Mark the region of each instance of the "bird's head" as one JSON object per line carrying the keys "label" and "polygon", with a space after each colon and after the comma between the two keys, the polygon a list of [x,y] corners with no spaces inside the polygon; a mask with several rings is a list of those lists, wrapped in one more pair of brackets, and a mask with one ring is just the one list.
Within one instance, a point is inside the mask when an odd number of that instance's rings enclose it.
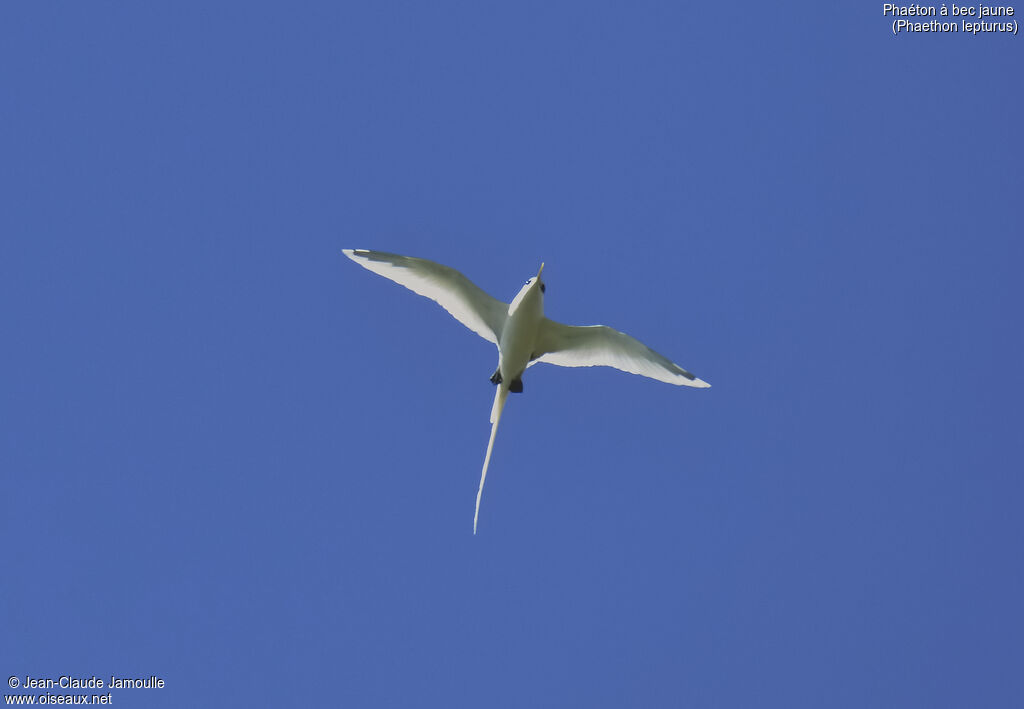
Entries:
{"label": "bird's head", "polygon": [[544,266],[543,262],[536,276],[529,279],[513,300],[510,306],[509,313],[513,312],[518,309],[519,305],[527,299],[537,304],[536,306],[542,310],[543,297],[546,287],[541,278],[541,276]]}

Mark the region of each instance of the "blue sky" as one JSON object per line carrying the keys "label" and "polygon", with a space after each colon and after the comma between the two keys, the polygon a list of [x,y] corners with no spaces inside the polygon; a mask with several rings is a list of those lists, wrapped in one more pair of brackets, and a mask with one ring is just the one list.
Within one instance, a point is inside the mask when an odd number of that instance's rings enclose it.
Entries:
{"label": "blue sky", "polygon": [[[1023,695],[1022,405],[1022,39],[1005,35],[893,35],[879,4],[481,3],[61,3],[6,5],[0,11],[3,119],[0,297],[4,338],[0,478],[3,484],[0,667],[8,676],[162,676],[165,690],[114,690],[114,703],[135,706],[466,706],[927,707],[1010,706]],[[503,415],[475,538],[472,507],[488,434],[496,351],[434,305],[344,259],[341,248],[373,248],[433,259],[459,269],[494,296],[510,300],[544,260],[548,316],[572,324],[605,323],[632,334],[713,384],[698,392],[603,369],[532,368]]]}

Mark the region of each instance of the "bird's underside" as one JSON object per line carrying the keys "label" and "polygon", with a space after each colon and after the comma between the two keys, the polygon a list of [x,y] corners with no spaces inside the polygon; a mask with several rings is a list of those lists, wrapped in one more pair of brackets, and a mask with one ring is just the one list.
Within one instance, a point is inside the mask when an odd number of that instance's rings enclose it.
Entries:
{"label": "bird's underside", "polygon": [[521,393],[523,389],[522,375],[526,368],[540,362],[569,367],[608,366],[675,385],[707,389],[710,385],[632,337],[606,326],[569,326],[544,318],[543,311],[545,284],[540,280],[543,268],[523,286],[511,303],[507,304],[489,295],[456,270],[428,260],[375,251],[344,249],[345,255],[362,266],[438,303],[462,324],[499,348],[499,365],[490,379],[497,388],[491,414],[492,427],[477,494],[474,527],[476,533],[480,501],[498,425],[508,393]]}
{"label": "bird's underside", "polygon": [[[511,380],[509,387],[509,391],[513,393],[523,393],[523,385],[521,375]],[[500,385],[503,381],[500,368],[495,370],[495,371],[490,378],[491,383],[495,385]]]}

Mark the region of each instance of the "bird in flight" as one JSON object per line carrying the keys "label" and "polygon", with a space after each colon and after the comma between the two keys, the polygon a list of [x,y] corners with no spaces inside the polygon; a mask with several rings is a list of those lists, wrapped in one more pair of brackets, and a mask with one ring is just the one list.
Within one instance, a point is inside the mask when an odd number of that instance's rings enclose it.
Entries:
{"label": "bird in flight", "polygon": [[480,503],[498,426],[508,394],[523,392],[522,376],[527,367],[539,362],[569,367],[608,366],[675,385],[706,388],[710,385],[632,337],[604,325],[572,326],[561,324],[544,317],[543,303],[546,287],[542,279],[543,262],[535,277],[531,277],[509,304],[493,298],[456,270],[428,260],[369,250],[344,249],[343,253],[361,266],[436,302],[466,327],[498,347],[498,366],[490,380],[497,388],[490,416],[491,430],[476,499],[473,530],[476,535]]}

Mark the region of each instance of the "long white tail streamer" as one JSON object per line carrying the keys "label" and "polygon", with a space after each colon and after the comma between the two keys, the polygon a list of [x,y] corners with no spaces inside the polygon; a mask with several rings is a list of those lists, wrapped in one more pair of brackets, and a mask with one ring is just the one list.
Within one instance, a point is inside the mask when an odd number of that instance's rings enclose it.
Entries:
{"label": "long white tail streamer", "polygon": [[477,529],[478,518],[481,499],[498,426],[509,391],[506,384],[502,383],[498,385],[492,409],[490,420],[492,427],[482,470],[476,501],[473,530],[475,536]]}

